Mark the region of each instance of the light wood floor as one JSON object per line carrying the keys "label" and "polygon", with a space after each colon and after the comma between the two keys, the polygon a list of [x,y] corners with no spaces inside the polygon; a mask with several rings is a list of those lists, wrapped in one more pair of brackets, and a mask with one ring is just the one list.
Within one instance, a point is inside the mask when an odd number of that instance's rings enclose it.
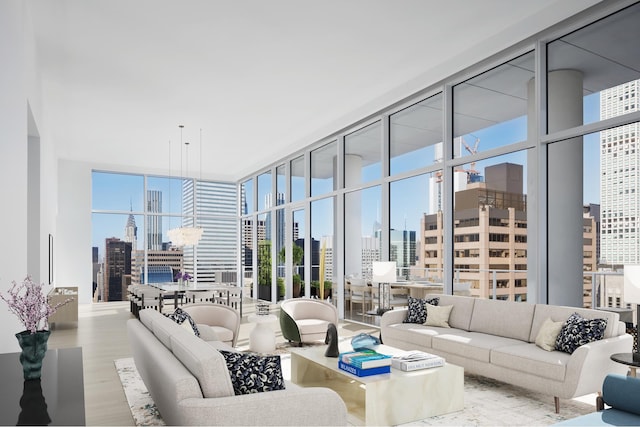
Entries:
{"label": "light wood floor", "polygon": [[[78,322],[56,324],[51,326],[52,333],[48,343],[49,348],[82,347],[86,421],[87,425],[108,425],[133,426],[134,424],[114,363],[115,359],[131,357],[131,353],[127,338],[126,321],[134,317],[129,310],[129,302],[99,303],[85,304],[79,305],[79,318]],[[247,322],[247,316],[254,313],[254,304],[244,304],[243,315],[237,347],[241,350],[248,349],[248,336],[254,325]],[[370,326],[349,323],[347,328],[355,333],[373,331]],[[278,327],[274,325],[277,341],[284,341]],[[272,306],[272,313],[276,314],[277,310],[276,306]],[[168,312],[174,310],[172,305],[164,311]]]}

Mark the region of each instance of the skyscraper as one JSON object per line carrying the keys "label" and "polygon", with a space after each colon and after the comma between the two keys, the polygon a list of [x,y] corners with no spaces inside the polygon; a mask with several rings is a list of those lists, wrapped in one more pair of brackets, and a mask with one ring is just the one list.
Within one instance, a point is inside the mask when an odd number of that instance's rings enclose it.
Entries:
{"label": "skyscraper", "polygon": [[147,249],[152,250],[162,250],[162,217],[154,214],[160,214],[162,211],[162,192],[158,190],[147,190],[147,212],[151,214],[147,218]]}
{"label": "skyscraper", "polygon": [[124,240],[126,242],[132,243],[132,249],[136,251],[137,245],[137,227],[135,222],[135,218],[133,214],[130,214],[125,227]]}
{"label": "skyscraper", "polygon": [[103,301],[123,301],[126,297],[126,290],[131,280],[131,243],[122,241],[117,238],[107,238],[105,242],[106,252],[104,278],[104,290]]}
{"label": "skyscraper", "polygon": [[[638,242],[640,238],[640,150],[638,138],[640,124],[636,123],[600,131],[600,192],[601,216],[600,261],[605,264],[614,265],[635,264],[640,263],[640,246]],[[629,82],[600,92],[600,119],[603,120],[639,110],[638,89],[640,85],[640,79]]]}

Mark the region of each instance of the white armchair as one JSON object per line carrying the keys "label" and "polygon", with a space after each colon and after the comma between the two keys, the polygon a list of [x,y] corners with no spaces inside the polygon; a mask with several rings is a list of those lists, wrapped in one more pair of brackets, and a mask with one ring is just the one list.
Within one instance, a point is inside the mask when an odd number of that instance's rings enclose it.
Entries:
{"label": "white armchair", "polygon": [[182,307],[183,311],[187,312],[197,325],[202,338],[206,341],[210,341],[215,340],[224,342],[229,345],[235,347],[239,332],[240,322],[241,320],[238,311],[228,306],[212,303],[198,303],[196,304],[187,304]]}
{"label": "white armchair", "polygon": [[306,298],[293,298],[282,301],[280,305],[280,324],[282,332],[284,338],[291,342],[296,342],[300,344],[325,339],[327,330],[328,324],[332,323],[338,326],[338,314],[335,306],[322,300]]}

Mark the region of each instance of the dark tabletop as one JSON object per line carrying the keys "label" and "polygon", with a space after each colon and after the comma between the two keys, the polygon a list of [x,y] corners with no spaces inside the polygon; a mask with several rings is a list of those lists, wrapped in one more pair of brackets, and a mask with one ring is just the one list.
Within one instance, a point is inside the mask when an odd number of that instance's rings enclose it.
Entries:
{"label": "dark tabletop", "polygon": [[19,358],[20,353],[12,353],[0,354],[0,396],[0,425],[85,425],[82,349],[78,348],[52,349],[48,350],[43,361],[41,379],[25,381]]}
{"label": "dark tabletop", "polygon": [[636,367],[640,367],[640,360],[638,360],[634,361],[633,354],[634,353],[618,353],[610,356],[611,360],[620,363],[630,366]]}

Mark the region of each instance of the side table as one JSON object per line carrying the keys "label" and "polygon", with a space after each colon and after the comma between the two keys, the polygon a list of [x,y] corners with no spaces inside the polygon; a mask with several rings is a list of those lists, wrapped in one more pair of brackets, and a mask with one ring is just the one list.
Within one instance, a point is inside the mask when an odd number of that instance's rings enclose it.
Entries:
{"label": "side table", "polygon": [[617,353],[610,356],[611,360],[619,363],[624,364],[629,366],[629,376],[636,377],[636,369],[640,367],[640,361],[634,360],[633,353]]}
{"label": "side table", "polygon": [[261,353],[267,353],[275,351],[275,332],[269,325],[277,320],[276,316],[271,314],[267,315],[260,315],[255,314],[248,316],[248,321],[256,324],[255,328],[251,331],[249,338],[251,351]]}

